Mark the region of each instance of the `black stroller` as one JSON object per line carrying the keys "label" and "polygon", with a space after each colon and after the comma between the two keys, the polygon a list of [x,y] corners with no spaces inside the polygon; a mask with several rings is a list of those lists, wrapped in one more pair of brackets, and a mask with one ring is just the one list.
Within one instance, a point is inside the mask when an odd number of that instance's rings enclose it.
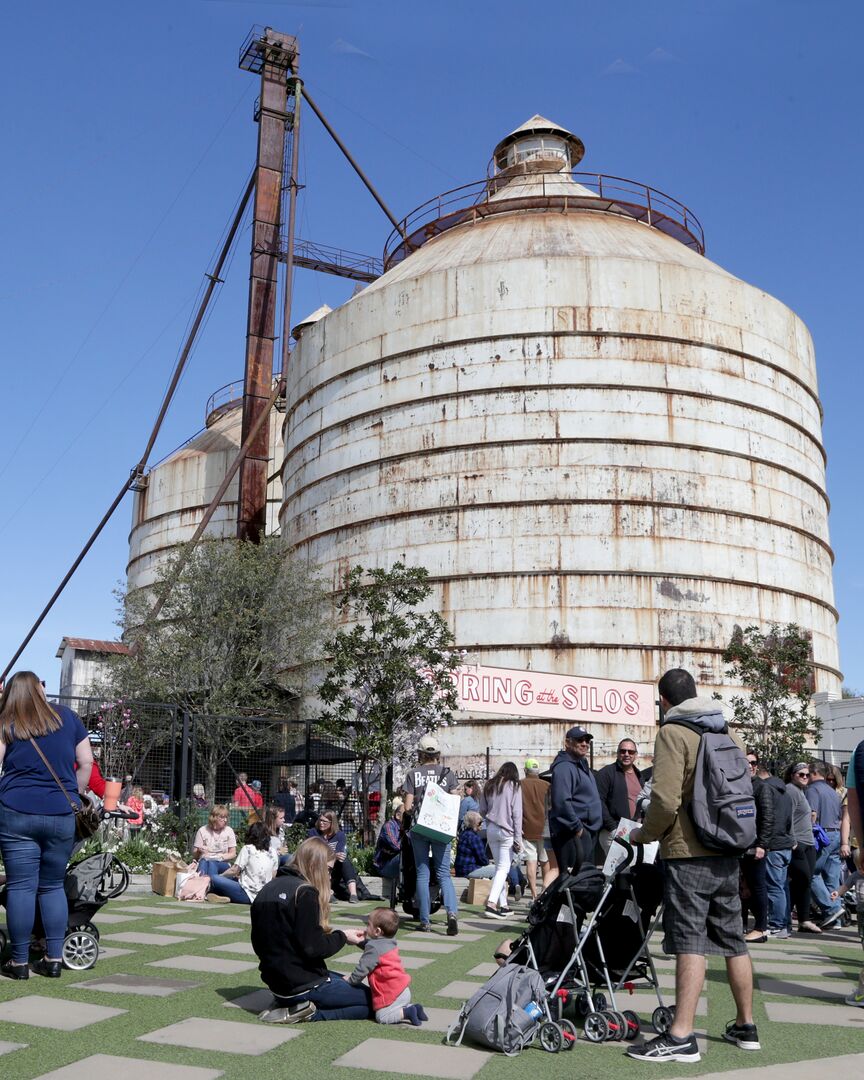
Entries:
{"label": "black stroller", "polygon": [[[394,880],[390,900],[390,907],[394,910],[400,902],[404,912],[413,919],[419,919],[420,913],[416,898],[417,886],[416,867],[411,839],[407,832],[403,832],[401,838],[399,873]],[[440,909],[442,902],[440,887],[437,880],[430,879],[430,915]]]}
{"label": "black stroller", "polygon": [[[95,966],[99,953],[99,931],[92,921],[106,902],[123,894],[129,885],[129,872],[126,866],[110,853],[98,853],[68,867],[64,879],[64,885],[68,906],[67,931],[63,942],[62,957],[65,968],[82,972]],[[37,908],[33,937],[38,940],[45,935]],[[5,930],[0,930],[0,950],[6,949],[7,941]],[[0,906],[5,906],[6,890],[5,885],[0,891]]]}

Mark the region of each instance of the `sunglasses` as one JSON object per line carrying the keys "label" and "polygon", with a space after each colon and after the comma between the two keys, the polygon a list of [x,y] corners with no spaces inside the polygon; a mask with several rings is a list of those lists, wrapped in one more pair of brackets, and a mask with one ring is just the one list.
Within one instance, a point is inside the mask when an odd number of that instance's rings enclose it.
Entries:
{"label": "sunglasses", "polygon": [[799,772],[794,775],[804,778],[809,778],[810,774],[809,772]]}
{"label": "sunglasses", "polygon": [[632,756],[636,754],[636,750],[626,749],[621,749],[618,751],[619,755],[628,755]]}

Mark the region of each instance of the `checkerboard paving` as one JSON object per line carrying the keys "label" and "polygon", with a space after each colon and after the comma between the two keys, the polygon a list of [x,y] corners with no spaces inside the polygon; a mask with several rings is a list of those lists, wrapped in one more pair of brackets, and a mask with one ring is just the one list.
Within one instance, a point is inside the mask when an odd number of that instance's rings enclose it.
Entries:
{"label": "checkerboard paving", "polygon": [[[629,1078],[638,1067],[624,1057],[621,1043],[591,1044],[579,1038],[574,1057],[529,1050],[515,1060],[467,1046],[447,1047],[440,1042],[464,1002],[496,969],[491,954],[505,937],[516,938],[527,928],[525,922],[497,923],[466,911],[460,916],[460,935],[449,939],[439,918],[432,933],[418,933],[415,923],[404,920],[398,935],[401,955],[412,976],[412,999],[423,1003],[430,1018],[420,1029],[406,1024],[383,1027],[357,1022],[270,1027],[257,1022],[257,1014],[273,1005],[272,995],[260,982],[249,936],[249,910],[136,898],[134,903],[110,903],[93,921],[104,926],[102,956],[92,971],[66,972],[61,980],[0,981],[0,1075],[11,1080],[98,1080],[107,1075],[129,1080],[248,1080],[250,1064],[258,1080],[379,1077],[424,1076],[471,1080],[527,1080],[541,1072],[552,1080],[574,1075]],[[843,1005],[864,959],[854,927],[818,937],[796,937],[750,947],[757,973],[756,1016],[765,1049],[757,1062],[718,1040],[733,1007],[722,960],[713,957],[699,1006],[697,1038],[708,1063],[708,1080],[784,1080],[813,1075],[816,1060],[823,1075],[835,1057],[839,1075],[858,1075],[864,1062],[855,1052],[864,1024],[864,1011]],[[637,983],[636,992],[619,994],[617,1007],[635,1010],[642,1020],[644,1038],[652,1038],[651,1015],[659,1000],[651,989]],[[674,960],[659,953],[659,934],[654,943],[663,1003],[673,1005]],[[45,1040],[48,1029],[63,1032],[64,1058],[53,1064]],[[342,926],[358,926],[371,904],[335,912]],[[350,946],[331,961],[332,970],[346,973],[356,961],[358,950]],[[796,1033],[803,1039],[794,1064],[779,1065]],[[93,1054],[97,1046],[114,1053]]]}

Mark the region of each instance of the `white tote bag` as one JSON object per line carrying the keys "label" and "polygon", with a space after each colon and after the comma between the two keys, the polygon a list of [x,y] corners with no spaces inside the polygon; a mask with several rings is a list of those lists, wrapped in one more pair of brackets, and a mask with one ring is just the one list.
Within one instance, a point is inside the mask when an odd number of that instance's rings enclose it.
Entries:
{"label": "white tote bag", "polygon": [[448,842],[456,836],[458,831],[459,809],[461,800],[459,794],[449,794],[431,780],[425,787],[423,799],[412,831],[433,841]]}

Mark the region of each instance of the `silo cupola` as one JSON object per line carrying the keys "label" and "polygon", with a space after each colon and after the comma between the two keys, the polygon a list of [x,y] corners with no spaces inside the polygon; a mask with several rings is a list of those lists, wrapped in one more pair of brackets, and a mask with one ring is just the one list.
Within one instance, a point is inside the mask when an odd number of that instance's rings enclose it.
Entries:
{"label": "silo cupola", "polygon": [[585,146],[579,138],[566,129],[536,114],[503,139],[492,152],[495,172],[505,172],[516,166],[541,169],[546,171],[572,169],[580,162],[585,152]]}

